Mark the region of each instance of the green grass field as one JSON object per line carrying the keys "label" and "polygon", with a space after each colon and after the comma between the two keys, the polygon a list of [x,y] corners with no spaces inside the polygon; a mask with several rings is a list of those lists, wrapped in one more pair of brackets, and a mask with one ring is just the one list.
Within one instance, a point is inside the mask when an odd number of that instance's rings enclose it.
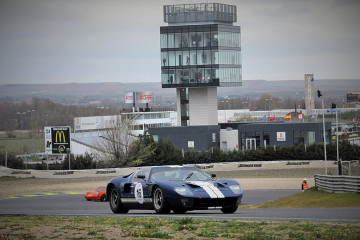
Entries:
{"label": "green grass field", "polygon": [[303,222],[299,221],[284,222],[274,221],[255,221],[233,220],[214,220],[187,218],[156,218],[152,217],[148,218],[120,217],[76,217],[58,216],[54,217],[50,216],[14,216],[12,217],[0,216],[0,239],[246,239],[244,240],[257,239],[263,240],[270,239],[348,239],[359,239],[360,233],[360,223],[354,223]]}
{"label": "green grass field", "polygon": [[5,151],[6,149],[9,154],[11,154],[18,155],[27,153],[44,152],[44,137],[43,133],[15,133],[14,136],[16,137],[10,138],[6,136],[8,135],[2,135],[0,138],[0,151]]}

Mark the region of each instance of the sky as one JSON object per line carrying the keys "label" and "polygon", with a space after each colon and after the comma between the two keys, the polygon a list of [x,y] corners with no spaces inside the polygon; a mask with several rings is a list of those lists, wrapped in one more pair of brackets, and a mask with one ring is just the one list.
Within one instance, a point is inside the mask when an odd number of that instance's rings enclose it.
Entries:
{"label": "sky", "polygon": [[0,0],[0,84],[59,83],[126,82],[160,82],[160,26],[167,26],[163,21],[163,5],[206,2],[216,2],[237,5],[237,25],[241,27],[242,67],[243,80],[303,80],[305,73],[313,73],[316,79],[360,79],[360,0],[219,0],[213,1],[151,0]]}

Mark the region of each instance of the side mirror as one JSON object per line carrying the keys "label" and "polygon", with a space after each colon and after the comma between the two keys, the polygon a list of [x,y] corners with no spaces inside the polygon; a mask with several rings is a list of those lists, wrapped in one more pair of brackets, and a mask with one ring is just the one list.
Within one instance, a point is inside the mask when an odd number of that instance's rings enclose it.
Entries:
{"label": "side mirror", "polygon": [[145,180],[145,175],[144,174],[141,174],[137,175],[137,178]]}
{"label": "side mirror", "polygon": [[213,178],[216,178],[216,174],[211,174],[212,179]]}

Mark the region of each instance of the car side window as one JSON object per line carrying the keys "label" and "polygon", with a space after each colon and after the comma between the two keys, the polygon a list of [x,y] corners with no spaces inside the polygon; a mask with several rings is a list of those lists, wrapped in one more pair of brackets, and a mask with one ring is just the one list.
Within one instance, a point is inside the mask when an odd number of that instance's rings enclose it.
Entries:
{"label": "car side window", "polygon": [[[135,174],[132,180],[133,184],[134,182],[138,182],[142,183],[146,182],[149,177],[149,170],[145,169],[146,170],[140,170],[136,173]],[[141,178],[138,178],[139,175],[144,175],[145,177],[145,179]]]}

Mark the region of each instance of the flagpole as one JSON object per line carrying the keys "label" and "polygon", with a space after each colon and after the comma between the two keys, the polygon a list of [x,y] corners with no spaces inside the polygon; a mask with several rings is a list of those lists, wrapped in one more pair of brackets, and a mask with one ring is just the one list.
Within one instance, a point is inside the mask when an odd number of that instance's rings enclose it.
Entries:
{"label": "flagpole", "polygon": [[322,103],[322,107],[323,111],[322,110],[323,116],[323,134],[324,146],[324,150],[325,166],[325,172],[326,176],[328,174],[327,165],[327,159],[326,144],[325,124],[324,111],[325,113],[324,107],[324,103],[323,96],[321,96]]}

